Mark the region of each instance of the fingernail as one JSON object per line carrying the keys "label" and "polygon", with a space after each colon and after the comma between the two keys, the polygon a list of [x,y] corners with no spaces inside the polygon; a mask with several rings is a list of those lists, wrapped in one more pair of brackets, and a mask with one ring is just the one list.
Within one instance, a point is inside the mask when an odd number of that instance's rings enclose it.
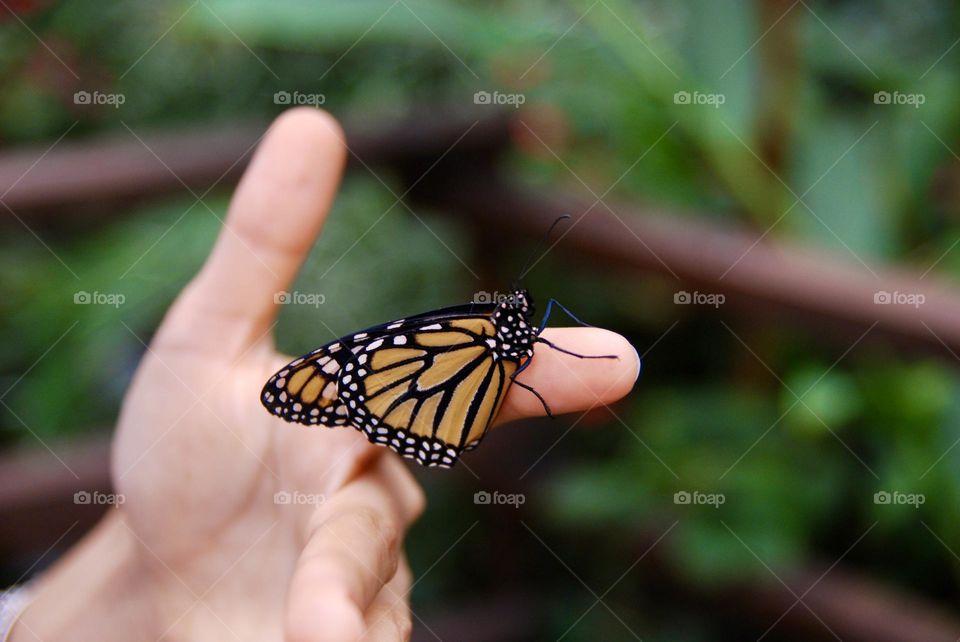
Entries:
{"label": "fingernail", "polygon": [[635,347],[631,345],[634,350],[636,357],[636,369],[635,382],[638,380],[642,369],[642,361],[640,356],[638,352]]}

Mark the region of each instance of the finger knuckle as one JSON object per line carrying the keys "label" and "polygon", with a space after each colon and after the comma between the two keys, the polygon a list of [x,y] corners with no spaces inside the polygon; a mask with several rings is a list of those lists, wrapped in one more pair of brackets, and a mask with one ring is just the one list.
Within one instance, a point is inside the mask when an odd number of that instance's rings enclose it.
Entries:
{"label": "finger knuckle", "polygon": [[410,507],[410,522],[417,520],[425,511],[427,502],[425,493],[422,487],[418,484],[414,484],[411,494]]}
{"label": "finger knuckle", "polygon": [[404,608],[401,612],[395,613],[393,617],[393,622],[397,635],[396,639],[405,641],[410,639],[412,635],[412,620],[408,609]]}
{"label": "finger knuckle", "polygon": [[333,640],[346,642],[360,639],[364,635],[366,628],[364,617],[360,609],[340,592],[322,588],[308,603],[301,603],[288,610],[284,626],[284,638],[286,642],[315,642],[319,640]]}
{"label": "finger knuckle", "polygon": [[402,542],[402,531],[395,519],[375,510],[365,508],[357,511],[356,516],[360,521],[363,530],[374,535],[386,550],[395,550],[399,548]]}

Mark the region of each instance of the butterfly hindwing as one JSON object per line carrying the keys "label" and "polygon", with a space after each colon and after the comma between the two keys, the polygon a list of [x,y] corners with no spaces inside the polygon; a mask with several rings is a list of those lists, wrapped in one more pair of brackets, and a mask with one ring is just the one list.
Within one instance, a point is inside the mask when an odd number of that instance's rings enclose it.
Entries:
{"label": "butterfly hindwing", "polygon": [[345,364],[350,361],[353,355],[342,340],[337,340],[293,361],[268,380],[261,393],[261,402],[273,414],[286,420],[311,425],[336,426],[345,425],[349,419],[346,407],[339,398],[337,392],[339,374]]}

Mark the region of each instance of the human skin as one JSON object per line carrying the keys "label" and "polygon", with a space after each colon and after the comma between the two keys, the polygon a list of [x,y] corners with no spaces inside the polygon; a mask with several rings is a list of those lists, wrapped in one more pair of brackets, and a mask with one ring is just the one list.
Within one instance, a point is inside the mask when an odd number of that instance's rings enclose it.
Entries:
{"label": "human skin", "polygon": [[[271,331],[277,311],[273,294],[288,288],[321,230],[341,176],[346,154],[342,131],[331,117],[318,109],[298,108],[282,114],[268,131],[234,195],[224,227],[204,267],[178,297],[158,329],[124,399],[113,444],[112,471],[115,488],[126,500],[32,585],[34,598],[13,629],[11,640],[281,640],[296,642],[328,640],[400,640],[409,638],[411,623],[408,596],[412,578],[402,550],[404,532],[424,509],[424,494],[401,458],[385,448],[373,446],[354,430],[320,430],[285,424],[261,408],[258,395],[264,382],[291,358],[276,352]],[[533,362],[518,379],[541,393],[555,413],[579,411],[617,400],[631,390],[640,367],[636,352],[622,336],[598,328],[556,328],[543,332],[550,341],[581,354],[616,354],[617,360],[580,360],[538,344]],[[495,424],[544,414],[540,401],[516,385],[511,388]],[[283,490],[324,498],[316,504],[278,505],[273,496]]]}

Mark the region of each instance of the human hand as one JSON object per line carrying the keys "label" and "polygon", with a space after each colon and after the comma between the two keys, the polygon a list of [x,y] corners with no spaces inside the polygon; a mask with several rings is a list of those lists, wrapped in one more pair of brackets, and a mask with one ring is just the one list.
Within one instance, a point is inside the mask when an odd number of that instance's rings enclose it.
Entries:
{"label": "human hand", "polygon": [[[14,630],[14,639],[68,639],[313,640],[406,639],[410,629],[408,598],[411,577],[402,553],[403,532],[425,507],[422,491],[399,457],[350,429],[318,430],[284,423],[262,409],[258,396],[264,381],[291,359],[276,352],[271,331],[277,311],[273,295],[289,287],[324,222],[347,155],[342,133],[330,116],[304,107],[283,114],[267,134],[233,197],[223,231],[203,269],[179,296],[160,326],[125,398],[114,443],[112,468],[116,490],[126,502],[38,583],[37,597]],[[616,401],[633,387],[639,365],[635,351],[622,337],[598,328],[547,329],[545,338],[582,354],[614,354],[619,360],[580,360],[538,345],[535,359],[517,380],[538,389],[556,414]],[[541,403],[528,391],[512,387],[496,423],[543,414]],[[317,500],[312,503],[277,504],[274,497],[282,491]]]}

